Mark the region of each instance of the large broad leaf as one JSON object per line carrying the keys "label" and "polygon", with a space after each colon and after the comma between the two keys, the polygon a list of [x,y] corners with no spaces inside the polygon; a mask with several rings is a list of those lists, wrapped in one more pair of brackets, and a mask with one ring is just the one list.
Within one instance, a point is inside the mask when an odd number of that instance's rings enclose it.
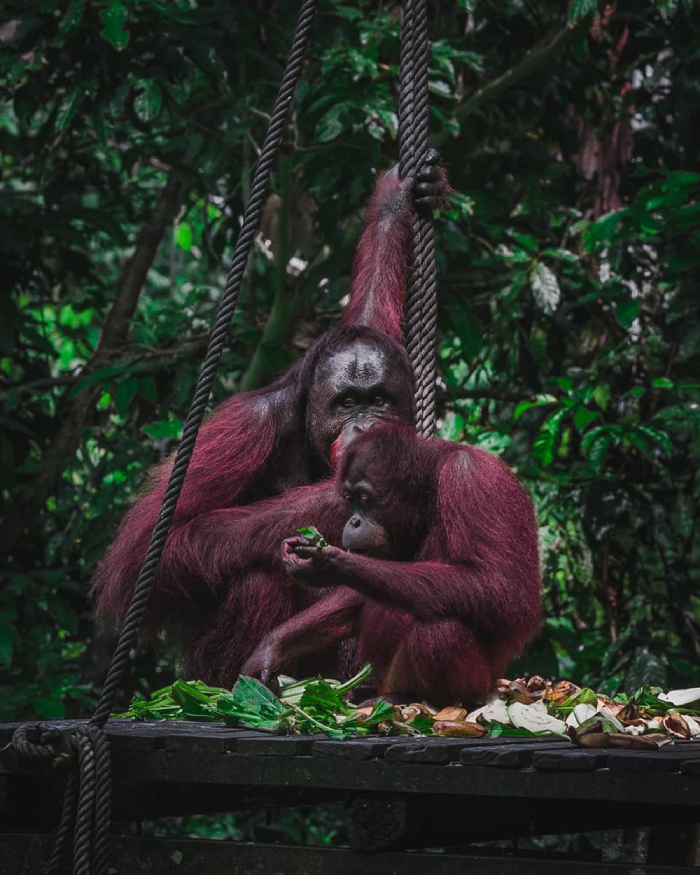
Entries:
{"label": "large broad leaf", "polygon": [[662,448],[665,453],[669,455],[674,451],[668,434],[650,425],[640,425],[636,427],[635,431],[641,434]]}
{"label": "large broad leaf", "polygon": [[582,444],[589,463],[596,473],[601,473],[606,452],[611,442],[616,439],[616,435],[609,426],[602,426],[588,431],[584,437]]}
{"label": "large broad leaf", "polygon": [[534,261],[529,272],[530,285],[536,302],[541,309],[550,314],[556,310],[561,300],[561,293],[558,281],[554,273],[542,262]]}
{"label": "large broad leaf", "polygon": [[261,716],[273,719],[281,714],[286,709],[276,696],[259,681],[253,678],[241,675],[233,688],[232,698],[234,706],[244,711],[258,712]]}

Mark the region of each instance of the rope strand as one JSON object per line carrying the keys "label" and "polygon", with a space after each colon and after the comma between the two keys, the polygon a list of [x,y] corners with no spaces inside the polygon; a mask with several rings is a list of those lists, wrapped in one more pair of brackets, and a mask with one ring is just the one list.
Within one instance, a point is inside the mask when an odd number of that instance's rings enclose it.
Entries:
{"label": "rope strand", "polygon": [[[414,214],[413,227],[413,263],[407,286],[405,315],[406,319],[406,348],[414,370],[416,381],[417,428],[424,436],[433,434],[435,426],[436,340],[437,318],[437,275],[435,233],[432,217]],[[424,165],[429,147],[429,61],[430,49],[427,12],[427,0],[406,0],[402,33],[399,110],[400,140],[400,176],[414,175]]]}

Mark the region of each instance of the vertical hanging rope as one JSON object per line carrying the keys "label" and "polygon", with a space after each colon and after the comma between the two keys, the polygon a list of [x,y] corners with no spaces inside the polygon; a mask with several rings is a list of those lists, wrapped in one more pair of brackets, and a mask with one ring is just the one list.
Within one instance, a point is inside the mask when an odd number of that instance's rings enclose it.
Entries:
{"label": "vertical hanging rope", "polygon": [[288,59],[254,176],[241,228],[199,376],[159,515],[112,660],[97,708],[89,723],[73,733],[72,743],[78,754],[78,769],[69,776],[61,820],[49,868],[49,875],[58,875],[63,869],[73,833],[73,875],[105,875],[107,869],[109,830],[111,811],[111,772],[108,741],[103,728],[113,709],[116,695],[135,645],[140,623],[165,544],[218,369],[219,362],[227,341],[231,322],[236,310],[242,280],[261,217],[270,175],[299,78],[317,5],[316,0],[303,0],[293,37]]}
{"label": "vertical hanging rope", "polygon": [[[416,375],[417,429],[423,434],[433,434],[435,423],[436,341],[437,317],[437,273],[435,253],[435,234],[432,218],[413,214],[414,252],[413,267],[408,283],[406,301],[406,347]],[[401,38],[400,92],[399,103],[400,147],[400,173],[403,178],[414,174],[423,166],[429,147],[429,59],[430,47],[428,31],[427,0],[406,0]]]}

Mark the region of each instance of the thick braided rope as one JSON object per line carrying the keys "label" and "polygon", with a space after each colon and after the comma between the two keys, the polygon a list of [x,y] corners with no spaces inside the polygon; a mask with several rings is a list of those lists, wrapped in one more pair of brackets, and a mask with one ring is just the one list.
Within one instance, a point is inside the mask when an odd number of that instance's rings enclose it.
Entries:
{"label": "thick braided rope", "polygon": [[73,737],[73,743],[78,752],[78,767],[80,779],[78,802],[74,832],[73,855],[73,869],[74,875],[90,875],[92,852],[93,821],[96,792],[95,752],[90,735],[85,732],[77,732]]}
{"label": "thick braided rope", "polygon": [[[413,0],[407,0],[404,6],[401,36],[399,94],[399,172],[402,180],[416,173],[416,158],[415,97],[415,5]],[[405,307],[405,341],[406,349],[413,367],[417,390],[419,382],[418,368],[419,364],[419,348],[421,317],[421,297],[415,295],[407,296]]]}
{"label": "thick braided rope", "polygon": [[120,636],[97,709],[91,720],[93,724],[103,726],[112,710],[115,697],[135,643],[140,622],[166,540],[218,368],[219,361],[227,340],[231,320],[235,312],[241,283],[254,239],[257,232],[267,191],[270,173],[282,136],[288,113],[303,65],[303,61],[316,8],[316,0],[303,0],[286,67],[254,177],[241,231],[237,241],[227,279],[202,367],[159,515]]}
{"label": "thick braided rope", "polygon": [[97,792],[94,811],[93,846],[93,866],[92,875],[106,875],[108,865],[111,816],[111,796],[112,786],[110,748],[109,740],[103,729],[91,725],[90,729],[95,750],[95,769]]}
{"label": "thick braided rope", "polygon": [[141,619],[166,540],[226,342],[251,248],[259,226],[271,171],[300,75],[317,4],[315,0],[303,0],[293,37],[288,59],[254,176],[240,234],[237,240],[225,286],[210,336],[208,347],[185,423],[181,440],[163,501],[98,705],[89,725],[75,733],[75,742],[78,752],[78,770],[69,774],[61,821],[48,870],[49,875],[60,875],[65,861],[70,835],[74,831],[73,875],[105,875],[107,867],[111,802],[111,770],[108,741],[102,729],[112,711],[116,695],[135,643]]}
{"label": "thick braided rope", "polygon": [[77,752],[77,762],[72,762],[73,768],[69,775],[64,800],[62,817],[55,841],[52,855],[47,871],[48,875],[59,875],[63,872],[71,836],[73,836],[73,875],[106,875],[107,870],[111,816],[111,767],[109,753],[109,741],[103,729],[94,725],[84,724],[71,734],[71,745]]}
{"label": "thick braided rope", "polygon": [[399,173],[402,180],[415,172],[415,131],[413,122],[414,110],[414,100],[415,54],[414,8],[412,1],[408,0],[404,7],[401,36],[399,71],[399,107],[398,111],[399,125]]}
{"label": "thick braided rope", "polygon": [[64,869],[64,865],[70,840],[74,826],[76,810],[78,805],[79,785],[79,775],[76,767],[69,774],[63,800],[61,820],[56,835],[49,865],[47,869],[47,875],[61,875]]}
{"label": "thick braided rope", "polygon": [[[436,340],[437,314],[437,276],[435,254],[435,233],[431,217],[413,215],[414,250],[412,270],[407,285],[406,308],[406,347],[416,378],[417,427],[422,434],[433,434],[435,421]],[[402,37],[401,72],[399,111],[401,161],[400,170],[403,177],[410,167],[414,173],[423,166],[429,146],[429,43],[427,9],[427,0],[406,0]],[[412,159],[410,163],[407,154],[410,149]]]}

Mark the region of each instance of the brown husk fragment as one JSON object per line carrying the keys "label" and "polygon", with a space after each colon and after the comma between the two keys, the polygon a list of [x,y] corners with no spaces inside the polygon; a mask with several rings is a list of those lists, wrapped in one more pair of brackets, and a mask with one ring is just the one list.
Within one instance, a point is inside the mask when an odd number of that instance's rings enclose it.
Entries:
{"label": "brown husk fragment", "polygon": [[368,718],[372,713],[374,709],[373,706],[366,706],[362,707],[359,707],[353,711],[353,717],[359,722],[361,722]]}
{"label": "brown husk fragment", "polygon": [[672,739],[659,734],[641,736],[637,735],[630,735],[622,733],[609,733],[608,736],[610,743],[610,747],[641,750],[657,750],[666,745],[672,742]]}
{"label": "brown husk fragment", "polygon": [[581,747],[588,748],[604,748],[610,746],[610,734],[605,732],[604,733],[602,721],[596,721],[582,732],[579,732],[573,725],[567,728],[567,734],[574,744]]}
{"label": "brown husk fragment", "polygon": [[683,715],[673,711],[668,711],[662,718],[663,725],[667,732],[676,737],[688,740],[691,736],[690,728],[686,719]]}
{"label": "brown husk fragment", "polygon": [[521,680],[515,680],[509,686],[508,691],[514,700],[519,703],[528,705],[533,703],[535,700],[529,691],[527,686]]}
{"label": "brown husk fragment", "polygon": [[629,702],[622,707],[616,714],[617,718],[624,724],[638,720],[640,715],[638,706],[633,702]]}
{"label": "brown husk fragment", "polygon": [[454,737],[473,738],[479,738],[489,733],[488,730],[480,724],[466,721],[460,721],[442,720],[436,722],[433,726],[433,731],[439,735]]}
{"label": "brown husk fragment", "polygon": [[560,705],[568,699],[580,692],[581,688],[569,681],[563,680],[553,686],[545,695],[546,699],[553,702],[556,705]]}
{"label": "brown husk fragment", "polygon": [[551,688],[551,683],[541,676],[537,675],[533,675],[527,682],[527,691],[533,700],[538,700],[545,696],[548,689]]}
{"label": "brown husk fragment", "polygon": [[421,709],[414,705],[395,705],[393,711],[393,720],[398,722],[410,725],[419,714],[423,713]]}
{"label": "brown husk fragment", "polygon": [[463,721],[467,715],[467,710],[457,706],[450,706],[444,708],[432,716],[435,721]]}
{"label": "brown husk fragment", "polygon": [[624,705],[612,701],[609,697],[602,695],[597,695],[597,706],[598,710],[604,707],[614,716],[619,718],[619,713],[622,709]]}

